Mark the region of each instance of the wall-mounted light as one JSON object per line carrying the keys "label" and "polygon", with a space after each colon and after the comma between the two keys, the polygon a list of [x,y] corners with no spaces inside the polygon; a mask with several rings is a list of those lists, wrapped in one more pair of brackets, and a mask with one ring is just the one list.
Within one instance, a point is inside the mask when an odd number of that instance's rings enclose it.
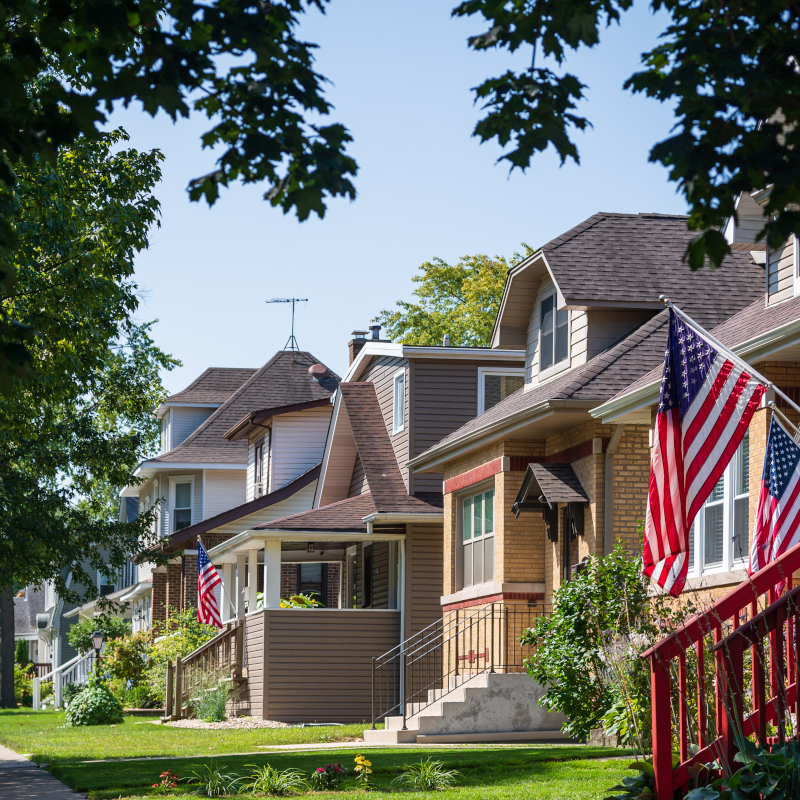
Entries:
{"label": "wall-mounted light", "polygon": [[315,551],[315,547],[313,542],[309,542],[307,548],[307,552],[310,553],[314,553]]}

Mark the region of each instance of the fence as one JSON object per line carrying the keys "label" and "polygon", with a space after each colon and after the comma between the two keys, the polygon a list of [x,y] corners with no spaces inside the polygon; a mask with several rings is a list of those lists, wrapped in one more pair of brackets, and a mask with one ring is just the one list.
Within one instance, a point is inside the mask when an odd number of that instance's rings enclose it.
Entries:
{"label": "fence", "polygon": [[410,637],[378,658],[373,658],[372,683],[372,726],[389,715],[402,715],[406,719],[454,690],[466,680],[482,672],[523,672],[531,649],[519,645],[519,638],[535,618],[545,615],[544,604],[515,604],[493,603],[486,606],[458,609],[445,613],[441,619]]}
{"label": "fence", "polygon": [[183,658],[177,657],[175,664],[169,663],[167,669],[164,717],[174,719],[186,716],[188,709],[185,705],[204,684],[205,675],[224,676],[222,680],[229,681],[238,689],[245,681],[244,666],[244,620],[237,620],[227,623],[221,632],[213,639],[207,642]]}
{"label": "fence", "polygon": [[56,709],[63,707],[63,687],[70,683],[81,685],[87,683],[89,675],[94,667],[95,653],[92,649],[89,653],[77,656],[55,669],[33,678],[33,692],[32,703],[33,707],[36,711],[42,707],[42,685],[51,683],[54,700],[54,705]]}
{"label": "fence", "polygon": [[[743,737],[756,736],[762,744],[797,735],[800,718],[797,689],[800,660],[800,587],[792,589],[792,574],[800,568],[800,545],[795,546],[644,653],[650,664],[655,800],[672,800],[675,791],[689,787],[700,775],[731,774],[740,766],[734,759]],[[776,725],[777,737],[767,739],[767,724]],[[673,766],[673,740],[678,743],[678,764]],[[779,586],[789,590],[778,598]]]}

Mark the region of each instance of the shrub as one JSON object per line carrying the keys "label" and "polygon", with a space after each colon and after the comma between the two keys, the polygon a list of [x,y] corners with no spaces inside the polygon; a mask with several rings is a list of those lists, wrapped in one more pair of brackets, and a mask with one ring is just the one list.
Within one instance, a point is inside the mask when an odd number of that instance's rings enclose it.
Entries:
{"label": "shrub", "polygon": [[417,764],[411,764],[402,766],[403,772],[391,782],[393,786],[395,785],[419,791],[429,791],[446,788],[452,785],[459,774],[456,770],[445,770],[443,762],[433,761],[429,758]]}
{"label": "shrub", "polygon": [[104,666],[113,676],[116,681],[131,682],[136,685],[145,681],[147,669],[148,655],[152,645],[152,634],[148,631],[139,631],[111,641],[106,645]]}
{"label": "shrub", "polygon": [[242,780],[242,788],[250,791],[251,794],[266,794],[274,796],[285,796],[293,793],[310,790],[310,786],[308,781],[301,772],[292,769],[278,770],[268,764],[260,767],[253,765],[244,765],[255,769],[250,776]]}
{"label": "shrub", "polygon": [[72,699],[84,689],[84,685],[72,683],[66,683],[62,689],[62,700],[67,707]]}
{"label": "shrub", "polygon": [[313,788],[318,791],[335,790],[339,788],[344,778],[346,773],[341,763],[336,763],[317,768],[311,775],[310,782]]}
{"label": "shrub", "polygon": [[33,676],[27,664],[14,663],[14,686],[15,702],[28,706],[32,705],[33,681]]}
{"label": "shrub", "polygon": [[67,708],[65,719],[65,726],[81,726],[114,724],[123,722],[123,709],[121,703],[113,694],[101,675],[95,671],[90,677],[87,685],[73,697]]}
{"label": "shrub", "polygon": [[97,617],[84,620],[71,626],[68,635],[69,644],[81,654],[87,653],[94,649],[91,638],[94,631],[101,631],[109,641],[121,638],[130,632],[130,622],[119,616],[103,615]]}
{"label": "shrub", "polygon": [[31,663],[31,660],[29,656],[28,643],[24,639],[19,639],[16,644],[15,651],[15,657],[14,659],[16,664],[27,665]]}
{"label": "shrub", "polygon": [[191,785],[198,785],[194,794],[209,797],[218,797],[234,791],[241,779],[234,774],[221,771],[227,767],[218,768],[213,763],[209,765],[202,765],[199,772],[192,772],[190,777],[181,779]]}
{"label": "shrub", "polygon": [[217,672],[201,673],[200,679],[196,688],[197,695],[193,700],[194,711],[197,718],[207,722],[221,722],[227,719],[226,709],[231,687],[229,683],[223,681],[224,674]]}
{"label": "shrub", "polygon": [[149,686],[144,684],[132,687],[124,692],[122,702],[124,707],[129,708],[147,709],[148,708],[156,708],[157,699],[154,698]]}

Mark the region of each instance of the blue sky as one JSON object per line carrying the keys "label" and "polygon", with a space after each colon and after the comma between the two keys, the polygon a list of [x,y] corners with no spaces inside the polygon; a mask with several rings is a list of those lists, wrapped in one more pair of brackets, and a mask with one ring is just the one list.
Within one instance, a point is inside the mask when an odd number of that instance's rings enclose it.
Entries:
{"label": "blue sky", "polygon": [[186,182],[213,169],[213,153],[201,149],[199,137],[210,125],[202,116],[173,125],[163,114],[153,120],[138,107],[116,111],[111,122],[125,127],[137,149],[159,147],[167,158],[156,194],[163,206],[162,227],[153,232],[151,248],[137,257],[136,271],[143,298],[139,320],[159,319],[154,332],[159,345],[185,364],[164,377],[168,391],[179,391],[208,366],[258,367],[283,346],[289,334],[290,309],[263,303],[271,297],[309,297],[309,302],[297,310],[296,333],[301,347],[342,375],[347,366],[346,344],[353,329],[365,327],[379,311],[411,296],[411,278],[420,264],[436,255],[452,262],[467,254],[511,255],[523,240],[534,247],[551,239],[598,211],[683,213],[686,207],[663,168],[647,163],[650,146],[667,136],[674,122],[671,109],[621,90],[624,80],[638,67],[640,54],[654,45],[667,20],[652,16],[642,3],[603,34],[600,46],[571,56],[568,67],[589,85],[586,113],[595,127],[577,138],[582,164],[562,167],[552,150],[538,157],[525,175],[494,164],[501,151],[494,143],[481,145],[470,134],[481,113],[473,104],[470,89],[487,77],[530,62],[530,50],[516,55],[470,52],[465,38],[481,30],[478,20],[451,20],[451,3],[419,0],[332,0],[325,16],[313,11],[302,24],[301,37],[319,44],[316,67],[333,82],[326,92],[335,107],[332,118],[347,125],[355,139],[349,149],[359,163],[356,201],[332,201],[325,218],[301,223],[260,199],[267,186],[231,187],[212,208],[187,200]]}

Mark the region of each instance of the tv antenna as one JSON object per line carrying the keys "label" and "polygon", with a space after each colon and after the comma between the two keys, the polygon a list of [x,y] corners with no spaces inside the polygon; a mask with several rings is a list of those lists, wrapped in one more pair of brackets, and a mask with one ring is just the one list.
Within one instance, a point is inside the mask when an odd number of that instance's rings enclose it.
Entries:
{"label": "tv antenna", "polygon": [[284,348],[286,350],[299,351],[299,347],[294,332],[295,305],[298,303],[308,303],[308,298],[273,298],[264,302],[268,304],[277,303],[292,303],[292,323],[291,334]]}

